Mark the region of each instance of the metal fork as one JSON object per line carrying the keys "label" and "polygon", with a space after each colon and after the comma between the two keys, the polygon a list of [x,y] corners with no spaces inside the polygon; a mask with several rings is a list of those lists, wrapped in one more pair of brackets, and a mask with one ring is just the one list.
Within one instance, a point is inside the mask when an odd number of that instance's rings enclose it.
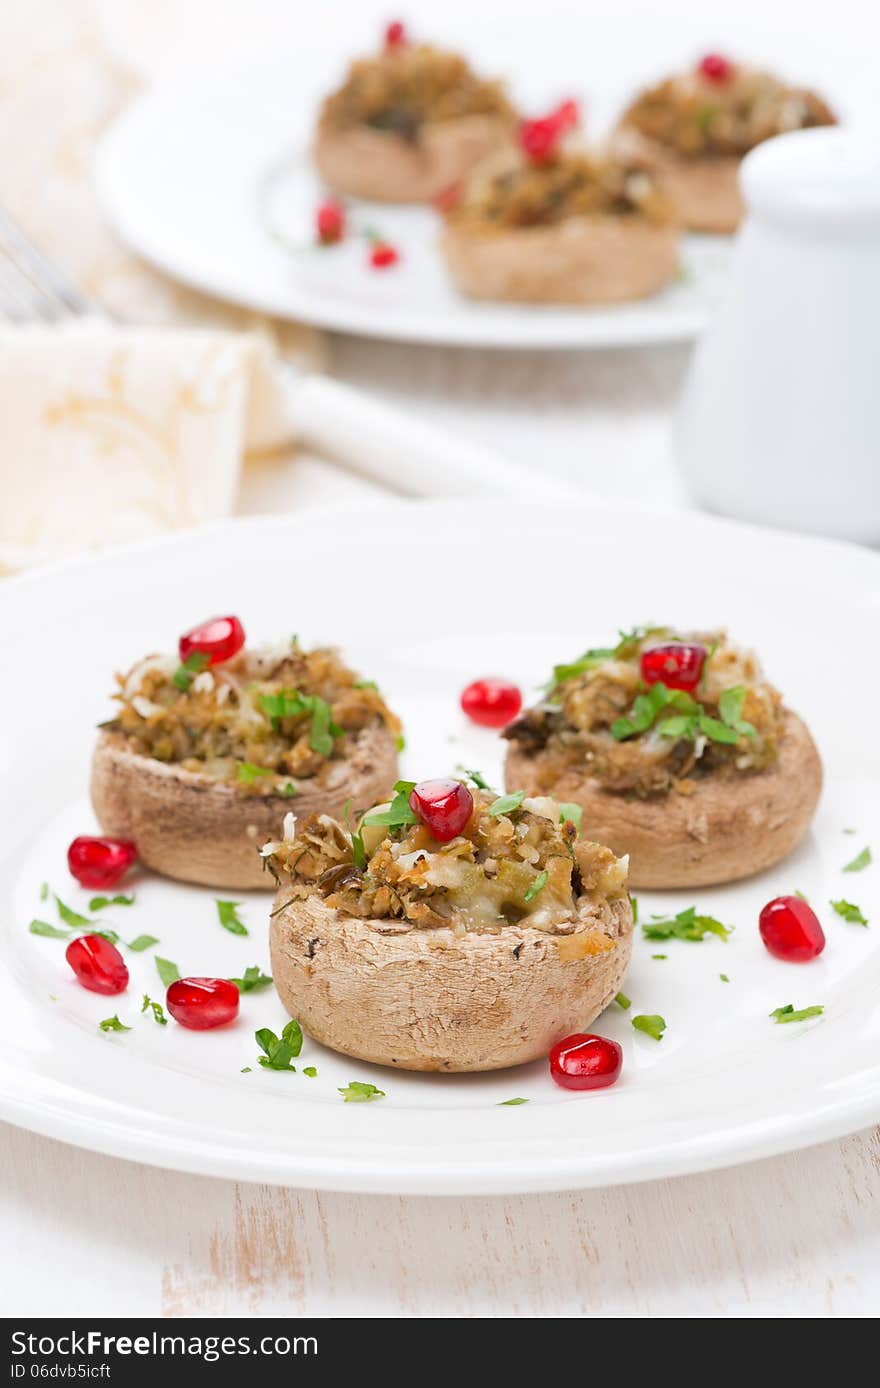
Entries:
{"label": "metal fork", "polygon": [[49,261],[29,239],[7,212],[0,207],[0,314],[12,323],[34,322],[57,323],[68,318],[101,314],[101,310],[84,296],[59,268]]}

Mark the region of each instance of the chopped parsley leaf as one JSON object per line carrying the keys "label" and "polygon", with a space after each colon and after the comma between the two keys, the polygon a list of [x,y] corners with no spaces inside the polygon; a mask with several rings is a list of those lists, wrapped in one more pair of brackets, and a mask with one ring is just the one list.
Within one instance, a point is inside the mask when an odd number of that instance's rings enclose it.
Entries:
{"label": "chopped parsley leaf", "polygon": [[535,877],[523,895],[523,901],[529,903],[534,900],[547,884],[549,873],[544,869]]}
{"label": "chopped parsley leaf", "polygon": [[370,689],[378,692],[378,686],[375,681],[366,679],[360,679],[355,681],[354,687],[357,689]]}
{"label": "chopped parsley leaf", "polygon": [[103,1032],[127,1032],[133,1029],[122,1023],[116,1014],[114,1015],[99,1022],[99,1029]]}
{"label": "chopped parsley leaf", "polygon": [[67,924],[75,928],[88,928],[93,925],[93,922],[66,905],[57,895],[54,897],[59,917]]}
{"label": "chopped parsley leaf", "polygon": [[236,771],[236,781],[240,784],[253,784],[262,777],[274,775],[271,769],[261,767],[253,763],[243,761],[238,764]]}
{"label": "chopped parsley leaf", "polygon": [[862,912],[859,906],[842,899],[838,900],[832,900],[830,903],[836,913],[846,921],[864,926],[868,926],[868,921]]}
{"label": "chopped parsley leaf", "polygon": [[146,993],[143,997],[141,1012],[144,1013],[150,1010],[156,1023],[163,1026],[167,1025],[167,1019],[161,1004],[152,1000]]}
{"label": "chopped parsley leaf", "polygon": [[44,902],[47,898],[49,893],[49,883],[45,881],[40,885],[39,895],[39,899]]}
{"label": "chopped parsley leaf", "polygon": [[631,999],[626,994],[621,991],[616,994],[613,1000],[618,1006],[624,1010],[628,1010],[631,1006]]}
{"label": "chopped parsley leaf", "polygon": [[237,978],[232,978],[228,980],[236,985],[241,993],[259,990],[271,985],[273,981],[271,976],[263,974],[259,966],[254,965],[246,967],[243,977]]}
{"label": "chopped parsley leaf", "polygon": [[633,1027],[651,1037],[657,1042],[661,1041],[666,1028],[666,1023],[662,1016],[655,1014],[638,1014],[631,1019]]}
{"label": "chopped parsley leaf", "polygon": [[264,1054],[258,1058],[259,1064],[265,1068],[281,1071],[295,1071],[296,1067],[289,1062],[300,1054],[303,1042],[303,1035],[299,1022],[292,1018],[283,1029],[280,1038],[268,1028],[259,1029],[254,1033],[257,1043]]}
{"label": "chopped parsley leaf", "polygon": [[497,817],[510,814],[518,809],[522,804],[525,797],[525,790],[520,790],[502,796],[495,800],[489,808],[487,812],[490,817]]}
{"label": "chopped parsley leaf", "polygon": [[720,981],[727,983],[731,983],[729,978],[726,974],[722,973],[719,976]]}
{"label": "chopped parsley leaf", "polygon": [[470,769],[459,763],[455,769],[467,778],[479,789],[486,790],[491,788],[479,770]]}
{"label": "chopped parsley leaf", "polygon": [[219,922],[224,929],[235,935],[244,936],[249,934],[248,929],[238,916],[237,912],[240,902],[215,900]]}
{"label": "chopped parsley leaf", "polygon": [[35,918],[30,923],[29,928],[29,932],[35,935],[49,938],[64,939],[69,939],[71,932],[54,926],[47,922]]}
{"label": "chopped parsley leaf", "polygon": [[281,788],[281,795],[286,798],[291,798],[299,794],[299,789],[293,782],[289,781]]}
{"label": "chopped parsley leaf", "polygon": [[136,952],[141,952],[155,944],[159,943],[158,938],[146,934],[137,936],[132,942],[124,942],[129,950]]}
{"label": "chopped parsley leaf", "polygon": [[574,803],[566,802],[559,804],[560,816],[560,822],[563,823],[569,821],[573,822],[577,830],[580,831],[583,818],[583,806]]}
{"label": "chopped parsley leaf", "polygon": [[809,904],[807,896],[803,892],[797,889],[793,892],[795,896],[807,904]]}
{"label": "chopped parsley leaf", "polygon": [[633,924],[638,925],[638,918],[639,914],[638,901],[635,896],[630,895],[630,902],[632,914]]}
{"label": "chopped parsley leaf", "polygon": [[315,1066],[312,1065],[304,1067],[303,1072],[304,1075],[311,1078],[316,1077],[318,1072]]}
{"label": "chopped parsley leaf", "polygon": [[871,847],[867,846],[841,870],[845,872],[852,872],[861,871],[873,862]]}
{"label": "chopped parsley leaf", "polygon": [[778,1024],[803,1021],[822,1014],[824,1010],[824,1005],[813,1005],[796,1011],[791,1003],[777,1008],[768,1015]]}
{"label": "chopped parsley leaf", "polygon": [[386,1097],[385,1092],[378,1088],[372,1083],[353,1081],[345,1087],[340,1087],[338,1091],[343,1097],[343,1102],[366,1102]]}
{"label": "chopped parsley leaf", "polygon": [[657,960],[665,960],[669,957],[665,954],[658,953],[656,954],[652,954],[652,959]]}
{"label": "chopped parsley leaf", "polygon": [[672,938],[689,941],[702,941],[707,934],[713,934],[726,941],[734,928],[726,926],[711,916],[697,914],[696,907],[691,907],[670,918],[654,918],[649,922],[643,923],[642,928],[644,938],[651,940],[664,940]]}
{"label": "chopped parsley leaf", "polygon": [[94,912],[102,910],[109,906],[130,906],[134,904],[135,900],[135,895],[128,896],[123,894],[118,894],[112,897],[106,896],[96,896],[92,897],[89,903],[89,911]]}
{"label": "chopped parsley leaf", "polygon": [[373,825],[395,827],[410,825],[418,822],[418,818],[409,803],[409,798],[417,783],[408,781],[398,781],[394,788],[394,797],[388,809],[371,811],[362,819],[362,825]]}
{"label": "chopped parsley leaf", "polygon": [[406,747],[406,738],[402,732],[395,737],[395,746],[397,751],[400,752],[404,751]]}
{"label": "chopped parsley leaf", "polygon": [[252,1073],[252,1066],[245,1066],[241,1068],[240,1073],[244,1074],[245,1073]]}
{"label": "chopped parsley leaf", "polygon": [[204,670],[209,665],[209,655],[203,651],[195,650],[190,653],[184,662],[180,665],[172,676],[172,680],[176,687],[185,693],[189,690],[194,676]]}
{"label": "chopped parsley leaf", "polygon": [[154,960],[158,973],[163,984],[166,988],[181,978],[178,966],[173,962],[158,956],[154,956]]}
{"label": "chopped parsley leaf", "polygon": [[523,1097],[516,1097],[499,1102],[498,1106],[518,1106],[527,1103],[529,1100]]}

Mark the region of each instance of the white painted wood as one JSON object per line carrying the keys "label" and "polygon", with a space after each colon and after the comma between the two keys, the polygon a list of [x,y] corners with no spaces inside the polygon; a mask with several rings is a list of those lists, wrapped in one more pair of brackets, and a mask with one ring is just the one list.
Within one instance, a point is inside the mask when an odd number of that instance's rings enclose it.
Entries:
{"label": "white painted wood", "polygon": [[[725,1172],[633,1187],[545,1196],[456,1200],[345,1196],[288,1191],[179,1175],[95,1155],[10,1128],[0,1128],[0,1303],[6,1316],[297,1314],[380,1316],[872,1317],[880,1304],[880,1130],[794,1155]],[[686,358],[685,349],[565,355],[458,353],[338,339],[330,347],[333,373],[531,464],[605,493],[682,504],[685,495],[667,454],[668,417]],[[19,92],[34,87],[36,103],[68,53],[76,64],[104,62],[152,73],[234,43],[271,23],[301,22],[306,8],[277,0],[172,0],[143,5],[133,0],[37,0],[4,11],[0,102]],[[108,112],[85,95],[63,148],[38,151],[55,171],[49,183],[42,171],[22,186],[44,226],[68,216],[74,179],[83,177],[88,142]],[[245,510],[275,509],[326,496],[364,496],[370,489],[309,459],[293,466],[283,496],[254,469],[247,479]],[[388,16],[384,0],[335,0],[341,21],[356,10],[360,35]],[[742,24],[765,31],[766,6],[742,0]],[[103,252],[102,281],[112,284],[114,259]],[[407,0],[407,16],[427,12],[427,0]],[[807,5],[791,7],[802,29]],[[840,3],[836,29],[847,31]]]}

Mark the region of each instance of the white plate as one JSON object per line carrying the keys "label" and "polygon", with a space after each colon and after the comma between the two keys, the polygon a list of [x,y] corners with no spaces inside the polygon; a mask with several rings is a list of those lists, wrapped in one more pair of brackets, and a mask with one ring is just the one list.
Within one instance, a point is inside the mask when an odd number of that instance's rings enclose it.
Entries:
{"label": "white plate", "polygon": [[[869,693],[852,702],[850,683],[868,693],[880,684],[876,631],[880,601],[880,559],[864,550],[737,527],[725,522],[597,503],[561,509],[483,501],[379,505],[233,523],[6,582],[0,591],[7,669],[0,687],[0,1114],[18,1124],[98,1150],[185,1170],[322,1188],[442,1193],[535,1190],[617,1182],[714,1167],[818,1141],[880,1119],[880,866],[844,876],[839,869],[867,842],[880,849],[880,759]],[[85,788],[94,724],[108,713],[112,674],[149,649],[171,648],[179,630],[218,609],[238,611],[255,641],[298,630],[305,641],[338,640],[358,667],[378,679],[407,725],[406,773],[441,774],[463,761],[499,781],[501,742],[495,735],[466,725],[456,706],[459,689],[481,672],[507,672],[531,692],[553,664],[636,620],[660,618],[683,624],[724,622],[763,651],[770,673],[814,727],[828,778],[814,833],[787,863],[743,885],[685,894],[641,894],[641,914],[697,903],[737,928],[729,942],[654,944],[637,938],[627,988],[635,1012],[660,1012],[669,1025],[661,1044],[634,1032],[627,1015],[613,1006],[595,1025],[625,1047],[624,1076],[610,1091],[574,1096],[553,1086],[544,1061],[506,1073],[467,1077],[409,1075],[347,1060],[306,1041],[301,1063],[317,1065],[318,1078],[254,1071],[254,1028],[280,1029],[284,1015],[272,991],[245,995],[236,1026],[207,1035],[156,1025],[138,1012],[142,993],[163,997],[151,955],[130,954],[131,991],[108,1000],[82,991],[66,969],[63,943],[27,933],[32,916],[56,920],[53,900],[39,898],[43,881],[81,911],[89,899],[65,870],[65,845],[94,826]],[[126,939],[149,932],[186,973],[233,974],[267,960],[267,895],[241,896],[250,939],[229,936],[217,923],[212,892],[143,875],[134,882],[136,906],[105,913]],[[820,960],[802,967],[773,961],[759,942],[756,914],[767,898],[796,888],[808,894],[825,922],[829,945]],[[825,1005],[825,1016],[806,1025],[776,1026],[767,1014],[788,1002]],[[369,1105],[344,1105],[336,1089],[354,1078],[374,1081],[388,1096]],[[840,895],[860,903],[871,921],[869,930],[843,922],[826,905]],[[98,1033],[97,1021],[117,1011],[134,1030],[119,1036]],[[510,1097],[527,1097],[526,1106],[498,1107]]]}
{"label": "white plate", "polygon": [[[606,347],[690,338],[700,330],[722,286],[729,249],[729,238],[691,236],[682,241],[681,280],[650,299],[609,308],[575,308],[476,303],[460,297],[449,282],[437,245],[441,221],[431,209],[353,205],[352,224],[377,229],[402,251],[397,268],[381,272],[368,268],[366,243],[357,236],[327,250],[313,245],[313,215],[322,195],[309,158],[310,136],[321,95],[335,85],[343,52],[287,51],[283,48],[225,64],[220,72],[189,74],[185,83],[157,90],[129,108],[100,144],[95,167],[98,195],[115,228],[134,250],[168,274],[200,290],[257,310],[338,330],[423,343],[514,348]],[[585,85],[581,55],[592,38],[576,21],[571,41],[560,35],[541,84],[532,82],[525,99],[529,109],[542,109],[562,91],[581,93]],[[491,71],[529,72],[533,25],[508,24],[499,33],[481,24],[468,26],[467,51],[486,52]],[[602,87],[608,73],[599,66],[590,88],[590,115],[622,105],[636,78],[619,59],[610,92]],[[678,46],[677,59],[690,54],[690,46]],[[568,56],[560,72],[559,54]]]}

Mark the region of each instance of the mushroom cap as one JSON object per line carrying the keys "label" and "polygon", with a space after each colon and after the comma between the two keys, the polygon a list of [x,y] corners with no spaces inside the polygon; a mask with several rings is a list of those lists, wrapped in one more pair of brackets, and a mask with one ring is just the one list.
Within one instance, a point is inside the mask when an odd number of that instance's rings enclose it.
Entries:
{"label": "mushroom cap", "polygon": [[341,818],[346,801],[370,805],[386,795],[397,777],[397,747],[394,735],[384,724],[375,724],[357,733],[349,756],[339,764],[334,784],[318,787],[302,779],[296,796],[247,794],[234,784],[133,752],[124,734],[101,732],[93,754],[90,789],[93,807],[104,834],[134,840],[142,863],[155,871],[180,880],[229,889],[274,889],[274,880],[265,869],[258,850],[269,839],[280,837],[284,816],[292,811],[299,816],[318,812]]}
{"label": "mushroom cap", "polygon": [[312,154],[319,173],[327,186],[346,196],[391,203],[427,203],[463,178],[477,162],[496,150],[510,135],[510,121],[498,115],[474,114],[443,121],[427,122],[421,127],[417,141],[362,125],[340,130],[322,121],[317,130]]}
{"label": "mushroom cap", "polygon": [[505,762],[505,783],[508,788],[527,786],[535,793],[552,794],[558,801],[578,803],[584,810],[584,834],[610,848],[616,855],[630,854],[629,884],[643,888],[679,888],[727,883],[752,875],[782,860],[808,832],[822,787],[822,765],[808,727],[795,713],[785,709],[777,761],[763,771],[697,776],[691,794],[674,792],[646,799],[606,791],[597,780],[572,767],[548,785],[549,759],[544,751],[530,754],[511,743]]}
{"label": "mushroom cap", "polygon": [[740,156],[687,157],[627,125],[624,120],[611,139],[611,150],[627,157],[638,158],[656,179],[657,184],[676,206],[681,224],[691,231],[720,234],[733,234],[744,216],[744,205],[739,185]]}
{"label": "mushroom cap", "polygon": [[448,927],[417,928],[398,920],[367,920],[344,915],[317,896],[293,900],[285,883],[280,884],[269,930],[273,979],[282,1003],[314,1039],[349,1056],[407,1070],[453,1072],[484,1071],[510,1067],[545,1056],[553,1044],[571,1032],[584,1030],[619,991],[631,954],[633,920],[629,897],[595,903],[581,897],[574,932],[557,936],[532,927],[502,926],[497,932],[475,931],[458,934]]}

